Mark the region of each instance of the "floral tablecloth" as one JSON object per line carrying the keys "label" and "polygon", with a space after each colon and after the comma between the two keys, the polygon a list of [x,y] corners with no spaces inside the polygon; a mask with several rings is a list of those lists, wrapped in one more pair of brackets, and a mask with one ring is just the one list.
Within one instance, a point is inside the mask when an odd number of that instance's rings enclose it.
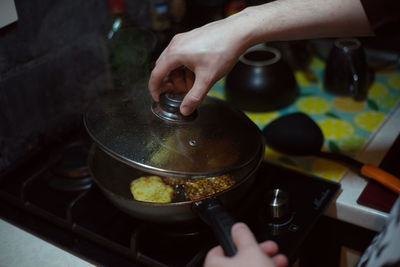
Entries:
{"label": "floral tablecloth", "polygon": [[[322,80],[325,63],[317,58],[314,58],[310,67],[311,72],[317,77],[317,82],[311,82],[303,72],[296,72],[295,76],[300,88],[300,94],[294,103],[282,109],[270,112],[261,113],[245,112],[248,117],[262,129],[270,122],[280,116],[300,111],[309,115],[320,127],[324,135],[325,141],[323,150],[341,153],[354,157],[361,151],[368,140],[378,129],[394,108],[398,108],[400,104],[400,71],[392,67],[375,73],[374,81],[369,89],[368,98],[362,102],[357,102],[348,97],[341,97],[330,94],[323,90]],[[328,160],[311,157],[293,157],[276,152],[267,147],[265,155],[266,160],[312,174],[328,179],[338,181],[346,171],[346,167]],[[208,94],[223,99],[225,98],[224,88],[225,80],[223,77],[212,88]]]}

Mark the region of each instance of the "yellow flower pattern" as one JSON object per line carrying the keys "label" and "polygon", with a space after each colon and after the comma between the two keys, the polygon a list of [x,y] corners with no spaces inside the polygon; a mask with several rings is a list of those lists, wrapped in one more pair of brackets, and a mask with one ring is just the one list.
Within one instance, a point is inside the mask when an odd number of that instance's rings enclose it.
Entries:
{"label": "yellow flower pattern", "polygon": [[374,82],[371,86],[368,92],[368,97],[370,98],[377,99],[382,96],[388,94],[388,90],[384,84],[378,82]]}
{"label": "yellow flower pattern", "polygon": [[313,69],[319,70],[323,70],[325,67],[325,66],[324,62],[320,59],[316,57],[314,57],[311,62],[311,65]]}
{"label": "yellow flower pattern", "polygon": [[219,92],[217,91],[210,91],[208,94],[208,95],[216,97],[223,100],[225,99],[225,96]]}
{"label": "yellow flower pattern", "polygon": [[377,104],[382,107],[389,110],[393,108],[398,102],[400,98],[399,96],[394,95],[383,95],[385,96],[381,96],[378,100],[377,98]]}
{"label": "yellow flower pattern", "polygon": [[300,87],[301,86],[308,86],[310,83],[305,76],[304,73],[300,72],[296,72],[295,75],[296,80]]}
{"label": "yellow flower pattern", "polygon": [[396,74],[396,75],[391,76],[388,80],[389,85],[392,87],[396,90],[400,90],[400,74]]}
{"label": "yellow flower pattern", "polygon": [[281,153],[274,150],[267,146],[265,146],[265,150],[264,159],[267,160],[276,160],[283,155]]}
{"label": "yellow flower pattern", "polygon": [[[309,67],[309,72],[295,70],[294,74],[299,87],[299,95],[295,102],[281,109],[270,112],[244,112],[261,130],[272,121],[284,115],[296,112],[302,112],[308,114],[318,125],[323,133],[325,140],[322,150],[337,153],[342,153],[353,157],[361,151],[372,135],[379,127],[391,111],[396,107],[400,107],[400,69],[396,66],[389,67],[375,73],[373,82],[369,88],[367,99],[363,101],[356,101],[352,98],[339,96],[327,93],[324,89],[323,82],[323,75],[326,62],[314,56]],[[266,146],[264,156],[264,160],[298,171],[309,173],[334,181],[339,181],[348,168],[344,166],[331,161],[314,157],[295,157],[277,152]],[[214,85],[208,94],[225,100],[225,76]]]}
{"label": "yellow flower pattern", "polygon": [[360,128],[364,130],[369,132],[373,132],[381,123],[385,117],[385,113],[376,111],[368,111],[361,113],[354,116],[354,123]]}
{"label": "yellow flower pattern", "polygon": [[347,170],[344,166],[329,160],[321,159],[316,159],[312,164],[311,168],[311,172],[318,176],[322,177],[326,179],[335,181],[339,181],[340,179],[346,171]]}
{"label": "yellow flower pattern", "polygon": [[346,138],[339,140],[338,144],[340,149],[345,153],[352,154],[356,153],[356,152],[361,150],[366,141],[366,138],[362,136],[354,135],[353,135]]}
{"label": "yellow flower pattern", "polygon": [[297,82],[299,86],[304,87],[309,86],[312,84],[317,82],[318,80],[318,76],[313,72],[309,70],[305,70],[301,71],[296,71],[295,73],[295,77]]}
{"label": "yellow flower pattern", "polygon": [[348,122],[340,119],[332,118],[325,118],[317,121],[317,123],[321,129],[323,133],[325,139],[332,140],[336,140],[343,139],[343,138],[351,136],[354,132],[354,127]]}
{"label": "yellow flower pattern", "polygon": [[280,114],[281,113],[273,111],[275,112],[255,113],[257,112],[246,112],[246,115],[255,123],[259,125],[265,125],[272,121],[280,116]]}
{"label": "yellow flower pattern", "polygon": [[330,102],[321,97],[310,96],[308,97],[304,97],[297,101],[296,105],[299,110],[309,114],[321,114],[325,113],[330,110]]}

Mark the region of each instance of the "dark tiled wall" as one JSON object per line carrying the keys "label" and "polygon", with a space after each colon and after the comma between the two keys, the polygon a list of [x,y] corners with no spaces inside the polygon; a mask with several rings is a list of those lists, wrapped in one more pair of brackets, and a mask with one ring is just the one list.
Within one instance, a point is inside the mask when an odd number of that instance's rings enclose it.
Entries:
{"label": "dark tiled wall", "polygon": [[[101,30],[108,19],[107,0],[90,0],[80,1],[58,0],[34,0],[30,1],[16,0],[15,2],[19,18],[18,22],[0,30],[0,171],[37,145],[39,135],[51,135],[74,123],[79,123],[83,113],[90,100],[103,91],[107,89],[101,39]],[[127,0],[128,11],[143,28],[148,26],[148,2],[144,0]]]}

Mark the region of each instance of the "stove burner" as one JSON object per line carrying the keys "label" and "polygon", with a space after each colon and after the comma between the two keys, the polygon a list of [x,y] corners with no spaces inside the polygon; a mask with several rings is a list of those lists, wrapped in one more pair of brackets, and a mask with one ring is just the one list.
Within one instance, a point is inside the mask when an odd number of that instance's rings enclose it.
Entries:
{"label": "stove burner", "polygon": [[148,266],[201,266],[208,250],[217,244],[212,232],[207,226],[200,225],[197,230],[197,224],[182,225],[181,230],[177,227],[160,226],[149,224],[143,222],[135,229],[131,236],[131,249],[137,260]]}
{"label": "stove burner", "polygon": [[90,148],[90,144],[78,142],[77,143],[73,143],[69,145],[63,150],[57,163],[53,165],[52,170],[55,174],[68,178],[80,178],[89,176],[89,169],[87,164],[87,160],[88,154]]}
{"label": "stove burner", "polygon": [[277,236],[286,231],[291,227],[293,227],[292,223],[295,219],[295,212],[292,211],[292,209],[288,192],[279,188],[275,188],[266,192],[265,203],[266,207],[260,210],[259,219],[267,223],[269,234],[272,236]]}
{"label": "stove burner", "polygon": [[297,231],[297,229],[295,229],[296,225],[292,225],[291,223],[292,223],[295,217],[295,215],[293,212],[288,218],[287,216],[285,221],[275,222],[275,221],[268,223],[269,230],[272,236],[278,236],[280,233],[289,229],[291,231]]}
{"label": "stove burner", "polygon": [[66,146],[58,156],[55,163],[50,170],[57,176],[50,180],[49,184],[54,188],[65,191],[75,191],[89,189],[92,185],[92,181],[87,163],[88,154],[90,147],[90,143],[80,142],[76,142],[70,144]]}
{"label": "stove burner", "polygon": [[163,224],[147,223],[142,226],[140,232],[149,232],[152,236],[156,236],[159,238],[167,238],[188,239],[192,239],[200,235],[209,235],[213,236],[213,233],[210,227],[201,221],[192,221],[194,222],[171,224]]}
{"label": "stove burner", "polygon": [[56,177],[53,179],[49,180],[49,185],[55,189],[57,189],[63,191],[79,191],[88,189],[92,186],[93,182],[91,177],[90,176],[78,179],[73,179],[62,177]]}

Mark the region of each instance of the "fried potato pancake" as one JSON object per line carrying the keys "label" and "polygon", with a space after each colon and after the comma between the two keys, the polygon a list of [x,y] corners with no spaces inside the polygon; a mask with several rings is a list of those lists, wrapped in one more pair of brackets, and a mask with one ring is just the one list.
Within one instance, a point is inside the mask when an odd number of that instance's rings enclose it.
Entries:
{"label": "fried potato pancake", "polygon": [[185,193],[189,199],[194,200],[210,196],[217,193],[229,188],[235,184],[235,181],[231,175],[227,174],[219,176],[203,178],[189,179],[188,180],[185,185]]}
{"label": "fried potato pancake", "polygon": [[132,181],[130,185],[130,190],[135,200],[158,203],[167,203],[171,202],[173,197],[174,191],[173,187],[165,184],[159,176],[143,176],[139,178]]}

